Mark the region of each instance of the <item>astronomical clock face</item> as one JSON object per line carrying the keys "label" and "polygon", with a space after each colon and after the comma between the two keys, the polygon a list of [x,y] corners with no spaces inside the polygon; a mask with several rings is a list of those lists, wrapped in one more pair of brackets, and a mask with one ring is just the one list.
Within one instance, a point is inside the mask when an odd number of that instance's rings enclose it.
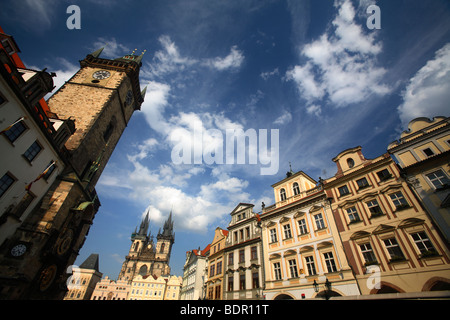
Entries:
{"label": "astronomical clock face", "polygon": [[100,80],[107,79],[111,75],[109,71],[103,70],[101,70],[94,72],[93,75],[92,75],[94,79]]}
{"label": "astronomical clock face", "polygon": [[17,244],[12,248],[10,252],[12,256],[17,257],[19,257],[26,253],[27,248],[25,244]]}
{"label": "astronomical clock face", "polygon": [[73,239],[73,231],[69,229],[62,235],[61,239],[58,244],[56,250],[58,255],[62,255],[66,253],[70,247]]}
{"label": "astronomical clock face", "polygon": [[55,265],[51,265],[47,267],[42,271],[40,279],[39,286],[40,291],[44,291],[48,289],[50,287],[54,280],[56,276],[57,272],[57,266]]}

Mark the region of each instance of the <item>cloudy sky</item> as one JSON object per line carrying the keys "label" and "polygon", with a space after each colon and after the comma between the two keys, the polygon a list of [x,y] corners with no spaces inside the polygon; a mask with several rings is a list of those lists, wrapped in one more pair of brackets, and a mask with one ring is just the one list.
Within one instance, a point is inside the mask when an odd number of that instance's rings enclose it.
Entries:
{"label": "cloudy sky", "polygon": [[[146,49],[141,70],[141,88],[148,87],[141,111],[134,114],[97,186],[102,204],[77,262],[79,265],[90,253],[100,253],[100,270],[115,280],[130,245],[130,235],[139,224],[143,214],[150,211],[152,235],[156,235],[172,209],[176,236],[170,265],[174,274],[181,275],[186,252],[211,243],[215,227],[227,228],[231,210],[240,202],[253,203],[259,212],[262,200],[268,205],[274,202],[272,184],[284,178],[290,164],[294,171],[302,170],[315,179],[333,176],[337,170],[331,159],[344,149],[360,145],[367,159],[385,153],[388,144],[397,138],[414,117],[450,116],[450,2],[443,0],[388,0],[382,1],[356,0],[174,0],[168,1],[100,0],[68,1],[46,0],[3,0],[0,15],[1,25],[5,32],[13,35],[21,50],[21,56],[28,67],[56,72],[55,85],[59,86],[79,69],[79,61],[89,53],[107,44],[101,56],[113,59],[135,51],[138,55]],[[226,135],[230,133],[247,132],[251,138],[243,150],[231,151],[232,144]],[[71,5],[77,5],[81,11],[80,29],[69,29],[66,24],[72,13],[66,9]],[[375,3],[379,9],[379,19],[373,19],[376,11],[366,10]]]}

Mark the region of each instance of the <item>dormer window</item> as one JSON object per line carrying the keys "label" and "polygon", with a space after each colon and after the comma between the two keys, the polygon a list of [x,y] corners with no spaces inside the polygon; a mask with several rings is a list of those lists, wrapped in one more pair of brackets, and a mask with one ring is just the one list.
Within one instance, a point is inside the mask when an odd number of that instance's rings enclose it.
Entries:
{"label": "dormer window", "polygon": [[347,161],[348,167],[350,168],[354,167],[355,162],[354,161],[352,158],[348,158]]}
{"label": "dormer window", "polygon": [[423,150],[423,153],[428,157],[433,156],[434,154],[434,153],[431,148],[427,148]]}

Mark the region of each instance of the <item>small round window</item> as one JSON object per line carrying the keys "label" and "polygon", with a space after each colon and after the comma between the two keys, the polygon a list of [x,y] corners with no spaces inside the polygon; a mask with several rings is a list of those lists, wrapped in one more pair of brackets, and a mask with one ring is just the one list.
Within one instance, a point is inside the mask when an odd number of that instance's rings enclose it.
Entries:
{"label": "small round window", "polygon": [[349,168],[352,168],[354,165],[354,160],[352,158],[348,158],[350,159],[347,159],[347,163]]}

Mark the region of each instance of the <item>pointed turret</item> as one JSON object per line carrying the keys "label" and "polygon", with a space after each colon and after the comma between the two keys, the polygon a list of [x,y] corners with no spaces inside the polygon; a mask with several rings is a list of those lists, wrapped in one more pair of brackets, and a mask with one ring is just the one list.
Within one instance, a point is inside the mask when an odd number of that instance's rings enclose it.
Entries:
{"label": "pointed turret", "polygon": [[100,55],[104,49],[106,45],[97,50],[91,53],[91,57],[92,56],[95,58],[99,58]]}
{"label": "pointed turret", "polygon": [[145,86],[145,87],[141,92],[141,96],[144,101],[144,99],[146,94],[147,88],[147,86]]}

